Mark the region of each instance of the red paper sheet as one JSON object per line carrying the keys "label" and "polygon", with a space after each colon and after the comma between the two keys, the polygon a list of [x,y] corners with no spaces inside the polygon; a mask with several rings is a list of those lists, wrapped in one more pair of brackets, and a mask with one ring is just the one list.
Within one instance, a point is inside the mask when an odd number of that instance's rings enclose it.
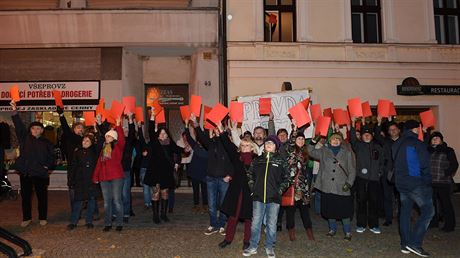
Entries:
{"label": "red paper sheet", "polygon": [[420,117],[423,127],[427,128],[434,127],[435,127],[436,120],[434,114],[432,110],[431,109],[420,113]]}
{"label": "red paper sheet", "polygon": [[228,113],[229,111],[226,107],[219,103],[217,103],[214,107],[208,114],[206,118],[210,121],[216,125],[218,125],[224,118]]}
{"label": "red paper sheet", "polygon": [[347,112],[341,109],[334,109],[333,112],[333,117],[335,124],[342,125],[347,125],[349,120],[349,118],[347,116]]}
{"label": "red paper sheet", "polygon": [[121,117],[125,108],[125,106],[119,102],[113,99],[112,104],[110,111],[112,118],[116,119],[115,120]]}
{"label": "red paper sheet", "polygon": [[163,107],[160,104],[158,99],[157,99],[153,101],[152,104],[153,111],[156,116],[162,109],[163,111]]}
{"label": "red paper sheet", "polygon": [[194,114],[196,117],[200,117],[201,110],[202,98],[201,96],[192,95],[191,97],[190,106],[190,112]]}
{"label": "red paper sheet", "polygon": [[116,124],[116,119],[112,117],[112,115],[110,111],[106,109],[104,109],[102,115],[102,121],[107,120],[108,123],[112,124]]}
{"label": "red paper sheet", "polygon": [[373,116],[372,115],[372,113],[369,102],[367,101],[362,103],[362,108],[363,116],[364,118],[369,117]]}
{"label": "red paper sheet", "polygon": [[63,105],[62,99],[61,92],[57,90],[53,90],[53,95],[55,99],[55,103],[57,107],[58,106],[62,108],[64,108],[64,103]]}
{"label": "red paper sheet", "polygon": [[331,108],[327,108],[323,110],[323,116],[331,117],[332,119],[332,110]]}
{"label": "red paper sheet", "polygon": [[190,118],[191,113],[189,105],[183,105],[185,106],[180,106],[181,118],[182,116],[183,121],[189,120]]}
{"label": "red paper sheet", "polygon": [[324,116],[320,116],[317,121],[315,131],[315,135],[320,135],[324,137],[327,137],[329,128],[330,127],[331,117]]}
{"label": "red paper sheet", "polygon": [[389,115],[392,116],[396,116],[397,114],[395,107],[393,102],[390,103],[390,108]]}
{"label": "red paper sheet", "polygon": [[314,104],[310,106],[310,110],[312,118],[314,121],[318,121],[317,120],[321,115],[321,109],[320,104]]}
{"label": "red paper sheet", "polygon": [[361,129],[361,125],[363,124],[359,121],[358,121],[356,122],[355,123],[355,127],[356,131],[360,131]]}
{"label": "red paper sheet", "polygon": [[308,98],[302,101],[301,102],[305,109],[308,109],[308,107],[310,103],[310,98]]}
{"label": "red paper sheet", "polygon": [[293,119],[295,119],[297,127],[301,127],[311,122],[311,119],[307,111],[304,107],[302,103],[299,103],[289,109],[289,112]]}
{"label": "red paper sheet", "polygon": [[271,111],[271,98],[259,98],[259,114],[262,115],[269,115]]}
{"label": "red paper sheet", "polygon": [[125,96],[127,97],[122,97],[122,104],[126,106],[125,107],[124,114],[132,113],[133,115],[135,112],[136,105],[136,100],[134,96]]}
{"label": "red paper sheet", "polygon": [[211,124],[211,123],[207,121],[207,117],[210,112],[212,109],[212,108],[208,106],[204,106],[203,110],[204,116],[203,114],[204,128],[210,130],[211,130],[215,128],[215,126]]}
{"label": "red paper sheet", "polygon": [[19,89],[18,85],[13,85],[10,89],[11,100],[16,103],[20,101],[20,96]]}
{"label": "red paper sheet", "polygon": [[243,121],[243,116],[244,104],[236,101],[232,101],[230,104],[230,119],[239,123],[242,123]]}
{"label": "red paper sheet", "polygon": [[105,103],[104,98],[100,98],[98,106],[96,108],[96,115],[98,114],[102,114],[104,113]]}
{"label": "red paper sheet", "polygon": [[377,112],[380,117],[389,117],[390,115],[390,107],[391,103],[389,100],[383,99],[379,99],[378,102]]}
{"label": "red paper sheet", "polygon": [[84,112],[83,113],[83,117],[85,121],[83,122],[85,122],[85,126],[94,126],[95,122],[95,116],[94,111],[86,111]]}
{"label": "red paper sheet", "polygon": [[157,124],[161,124],[166,123],[166,121],[164,109],[160,109],[162,110],[155,116],[155,123]]}
{"label": "red paper sheet", "polygon": [[357,118],[363,116],[363,111],[361,103],[361,100],[358,96],[357,98],[349,99],[348,102],[348,107],[350,115]]}
{"label": "red paper sheet", "polygon": [[144,118],[143,107],[135,107],[135,117],[136,121],[140,122],[144,122]]}

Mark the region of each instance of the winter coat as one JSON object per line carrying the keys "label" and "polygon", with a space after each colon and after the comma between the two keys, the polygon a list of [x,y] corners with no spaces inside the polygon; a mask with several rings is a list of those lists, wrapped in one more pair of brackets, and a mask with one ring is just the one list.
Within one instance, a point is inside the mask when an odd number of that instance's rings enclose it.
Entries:
{"label": "winter coat", "polygon": [[352,148],[355,153],[356,157],[356,173],[357,177],[367,180],[372,181],[380,181],[380,177],[384,174],[385,166],[385,159],[383,147],[380,144],[373,140],[368,143],[357,139],[356,134],[355,128],[351,126],[350,137],[350,141]]}
{"label": "winter coat", "polygon": [[317,176],[314,186],[317,189],[325,193],[329,193],[337,195],[347,196],[351,196],[351,190],[343,191],[343,187],[346,183],[350,186],[353,185],[356,175],[356,164],[355,158],[351,149],[348,145],[342,142],[339,152],[335,155],[329,147],[329,143],[316,150],[313,141],[308,147],[309,155],[320,162],[319,170]]}
{"label": "winter coat", "polygon": [[[125,146],[123,151],[122,162],[123,170],[126,171],[131,171],[132,164],[133,158],[133,151],[136,139],[135,134],[135,126],[133,122],[128,125],[129,129],[128,135],[129,136],[125,137]],[[119,137],[124,137],[124,132],[123,134],[119,135]]]}
{"label": "winter coat", "polygon": [[411,131],[407,131],[393,144],[392,153],[394,162],[395,178],[395,185],[399,191],[409,191],[420,186],[431,186],[432,178],[430,168],[430,155],[425,144],[419,140],[417,135]]}
{"label": "winter coat", "polygon": [[15,126],[16,134],[19,140],[20,146],[20,155],[16,161],[15,166],[16,170],[23,176],[39,177],[44,178],[49,178],[48,171],[52,169],[55,163],[54,148],[52,144],[48,140],[43,137],[36,138],[26,129],[18,114],[16,114],[11,117]]}
{"label": "winter coat", "polygon": [[[310,196],[309,186],[310,186],[308,179],[307,173],[307,169],[308,159],[304,159],[303,154],[304,150],[307,149],[307,145],[305,145],[296,152],[296,146],[295,141],[297,136],[297,132],[293,132],[290,137],[289,141],[286,145],[286,151],[287,155],[288,165],[290,176],[294,178],[292,183],[295,183],[295,196],[296,196],[295,200],[301,200],[303,196],[308,199]],[[295,178],[297,175],[297,181]]]}
{"label": "winter coat", "polygon": [[203,131],[200,127],[196,127],[195,129],[197,133],[197,139],[208,152],[208,158],[207,175],[213,177],[224,177],[233,175],[233,167],[231,163],[219,137],[214,137],[210,139]]}
{"label": "winter coat", "polygon": [[428,150],[430,154],[430,165],[432,176],[432,181],[433,185],[440,184],[451,184],[454,176],[457,170],[459,165],[456,156],[455,151],[444,142],[437,146],[429,146]]}
{"label": "winter coat", "polygon": [[374,129],[374,138],[379,144],[383,146],[384,162],[383,172],[383,176],[388,180],[388,173],[393,170],[394,170],[394,163],[392,155],[392,147],[396,140],[394,140],[389,137],[385,137],[381,135],[381,127],[377,124]]}
{"label": "winter coat", "polygon": [[[139,138],[138,142],[139,150],[137,153],[136,158],[139,157],[140,159],[139,164],[139,168],[144,168],[148,169],[151,165],[151,159],[152,151],[149,144],[147,143],[143,134],[143,132],[142,128],[138,128],[138,132]],[[142,154],[145,149],[147,151],[147,155],[145,156],[142,155]]]}
{"label": "winter coat", "polygon": [[187,167],[187,175],[193,179],[199,181],[204,182],[206,178],[208,162],[208,151],[199,144],[191,137],[190,132],[187,127],[185,130],[188,143],[189,143],[193,151],[193,155],[191,161]]}
{"label": "winter coat", "polygon": [[249,188],[247,174],[247,168],[241,160],[240,158],[240,154],[237,147],[231,142],[227,133],[220,134],[221,141],[227,154],[231,161],[234,167],[234,175],[231,180],[227,191],[221,206],[221,211],[227,215],[232,216],[236,214],[239,195],[242,194],[242,201],[240,210],[239,219],[252,219],[252,203],[251,192]]}
{"label": "winter coat", "polygon": [[73,188],[75,193],[75,200],[80,201],[87,200],[91,197],[97,198],[101,196],[100,188],[99,185],[93,183],[92,179],[95,168],[98,160],[99,152],[97,146],[93,145],[91,147],[86,149],[82,147],[78,148],[73,154],[73,163],[72,167],[68,171],[69,187]]}
{"label": "winter coat", "polygon": [[70,167],[73,163],[73,156],[77,148],[81,147],[83,136],[78,135],[73,132],[72,128],[70,128],[65,117],[60,115],[59,119],[60,121],[63,134],[62,137],[62,141],[66,143],[64,143],[65,148],[63,151],[65,152],[67,159],[67,163]]}
{"label": "winter coat", "polygon": [[123,137],[123,130],[119,125],[114,128],[116,130],[119,137],[112,150],[110,159],[104,160],[102,150],[99,156],[95,170],[93,176],[93,182],[97,183],[107,181],[124,178],[124,172],[121,164],[123,152],[125,145],[125,137]]}
{"label": "winter coat", "polygon": [[281,196],[291,184],[293,178],[291,178],[287,167],[287,163],[285,159],[282,159],[279,153],[264,153],[254,159],[248,171],[248,184],[253,195],[253,201],[256,201],[266,203],[276,203],[280,204],[281,200]]}

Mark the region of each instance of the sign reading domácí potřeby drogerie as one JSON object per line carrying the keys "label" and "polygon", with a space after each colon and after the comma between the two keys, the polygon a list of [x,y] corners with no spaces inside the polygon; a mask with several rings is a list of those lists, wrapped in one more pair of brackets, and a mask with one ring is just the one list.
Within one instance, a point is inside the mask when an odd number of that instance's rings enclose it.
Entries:
{"label": "sign reading dom\u00e1c\u00ed pot\u0159eby drogerie", "polygon": [[74,111],[95,110],[100,98],[100,81],[39,81],[35,82],[0,82],[0,111],[11,111],[10,103],[11,99],[10,92],[10,88],[15,85],[18,86],[20,93],[20,100],[17,104],[19,111],[52,111],[56,109],[53,94],[53,90],[57,90],[61,92],[63,102],[67,111]]}

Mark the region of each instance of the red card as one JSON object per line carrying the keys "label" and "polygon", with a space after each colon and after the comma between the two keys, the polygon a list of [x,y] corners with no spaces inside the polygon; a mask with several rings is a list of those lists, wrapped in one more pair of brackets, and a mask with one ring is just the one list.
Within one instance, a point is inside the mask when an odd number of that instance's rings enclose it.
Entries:
{"label": "red card", "polygon": [[390,110],[389,115],[392,116],[396,116],[397,114],[393,101],[392,103],[391,101],[390,106]]}
{"label": "red card", "polygon": [[321,109],[320,104],[314,104],[310,106],[310,110],[312,118],[314,121],[318,121],[317,120],[321,115]]}
{"label": "red card", "polygon": [[190,112],[194,114],[196,117],[200,117],[201,110],[202,98],[201,96],[192,95],[191,97],[190,106]]}
{"label": "red card", "polygon": [[206,119],[210,121],[216,125],[220,123],[228,113],[229,111],[226,107],[219,103],[217,103],[214,107],[207,115]]}
{"label": "red card", "polygon": [[158,99],[157,99],[152,102],[152,106],[154,110],[153,111],[155,115],[157,114],[163,110],[163,108],[160,104]]}
{"label": "red card", "polygon": [[390,115],[390,107],[391,103],[389,100],[383,99],[379,99],[378,102],[377,112],[380,117],[389,117]]}
{"label": "red card", "polygon": [[347,112],[341,109],[334,109],[333,112],[333,118],[335,123],[339,125],[347,125],[349,120],[349,118],[347,116]]}
{"label": "red card", "polygon": [[135,106],[136,100],[134,96],[125,96],[127,97],[122,97],[122,104],[125,105],[126,109],[125,107],[124,114],[132,113],[133,115],[135,112],[136,104]]}
{"label": "red card", "polygon": [[422,123],[425,128],[435,127],[435,117],[433,112],[431,109],[420,113],[420,118]]}
{"label": "red card", "polygon": [[85,126],[93,126],[95,123],[95,116],[94,111],[86,111],[84,112],[83,113],[83,117],[85,121],[83,122],[85,122]]}
{"label": "red card", "polygon": [[302,101],[301,102],[305,109],[308,109],[308,107],[310,103],[310,98],[308,98]]}
{"label": "red card", "polygon": [[214,129],[215,128],[214,125],[213,125],[207,121],[206,122],[207,118],[208,115],[212,109],[211,107],[205,105],[203,109],[204,113],[203,111],[204,128],[210,130]]}
{"label": "red card", "polygon": [[144,122],[144,118],[143,109],[142,107],[135,107],[135,113],[134,111],[135,117],[135,119],[139,122]]}
{"label": "red card", "polygon": [[297,127],[301,127],[305,125],[310,122],[311,122],[311,119],[307,111],[302,103],[299,103],[289,109],[289,112],[293,119],[295,119]]}
{"label": "red card", "polygon": [[332,110],[331,108],[327,108],[323,110],[323,116],[327,117],[331,117],[332,119]]}
{"label": "red card", "polygon": [[315,131],[315,135],[320,135],[326,137],[327,137],[329,128],[330,127],[331,117],[324,116],[320,116],[317,121]]}
{"label": "red card", "polygon": [[424,140],[424,136],[422,127],[420,124],[419,128],[418,139],[423,142]]}
{"label": "red card", "polygon": [[363,116],[364,118],[369,117],[373,116],[372,115],[372,113],[369,102],[367,101],[362,103],[362,108]]}
{"label": "red card", "polygon": [[96,108],[96,114],[104,114],[105,103],[104,102],[104,98],[100,98],[98,106]]}
{"label": "red card", "polygon": [[348,126],[349,124],[350,126],[351,122],[350,116],[348,111],[342,110],[345,112],[345,116],[347,123]]}
{"label": "red card", "polygon": [[64,108],[64,106],[62,100],[61,92],[57,90],[53,90],[53,95],[55,99],[55,103],[57,107],[58,106],[62,108]]}
{"label": "red card", "polygon": [[361,129],[361,125],[363,124],[359,121],[358,121],[356,122],[355,123],[355,127],[356,131],[360,131]]}
{"label": "red card", "polygon": [[19,89],[18,85],[13,85],[10,89],[11,100],[16,103],[20,101],[20,96]]}
{"label": "red card", "polygon": [[358,118],[363,116],[363,111],[361,103],[361,100],[358,96],[357,98],[349,99],[348,102],[348,108],[351,116]]}
{"label": "red card", "polygon": [[269,115],[271,111],[271,98],[259,98],[259,114],[262,115]]}
{"label": "red card", "polygon": [[244,104],[236,101],[232,101],[230,104],[230,119],[239,123],[242,123],[243,121],[243,116]]}
{"label": "red card", "polygon": [[121,117],[125,108],[125,106],[119,102],[113,99],[112,104],[110,111],[112,118],[116,119],[115,120]]}
{"label": "red card", "polygon": [[155,123],[157,124],[161,124],[166,123],[165,113],[164,109],[161,109],[157,115],[155,117]]}
{"label": "red card", "polygon": [[191,113],[189,105],[183,105],[185,106],[180,106],[180,110],[181,116],[183,120],[184,121],[189,120],[191,115]]}
{"label": "red card", "polygon": [[106,109],[104,109],[102,115],[102,121],[107,120],[108,123],[112,124],[116,124],[116,119],[112,117],[112,115],[110,111]]}

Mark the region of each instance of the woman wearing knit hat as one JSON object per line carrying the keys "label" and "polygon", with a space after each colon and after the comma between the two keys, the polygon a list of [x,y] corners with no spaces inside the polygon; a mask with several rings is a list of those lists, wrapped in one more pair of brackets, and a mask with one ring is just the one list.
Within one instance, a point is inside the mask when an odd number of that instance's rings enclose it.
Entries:
{"label": "woman wearing knit hat", "polygon": [[[125,139],[123,136],[123,130],[120,124],[120,117],[116,121],[116,127],[105,133],[105,141],[98,159],[96,167],[93,176],[93,183],[100,183],[104,200],[105,217],[104,222],[104,232],[110,231],[112,228],[112,214],[116,214],[116,230],[121,231],[123,227],[123,213],[122,190],[124,174],[121,162],[125,145]],[[111,212],[114,207],[115,209],[115,213]]]}
{"label": "woman wearing knit hat", "polygon": [[[453,178],[459,166],[456,156],[455,151],[444,142],[443,135],[439,132],[433,132],[430,137],[430,145],[428,149],[430,153],[430,165],[432,177],[433,197],[433,203],[435,208],[437,205],[437,201],[440,200],[440,206],[444,220],[444,224],[441,230],[445,232],[449,232],[454,231],[455,225],[455,216],[454,207],[452,204],[451,196],[452,192],[451,187],[453,182]],[[437,227],[439,223],[440,215],[437,208],[435,210],[435,214],[429,226]]]}
{"label": "woman wearing knit hat", "polygon": [[356,170],[355,160],[351,149],[343,143],[343,137],[341,133],[336,132],[331,135],[327,144],[315,150],[315,146],[319,139],[313,139],[308,147],[309,154],[313,158],[319,160],[320,164],[319,171],[314,186],[317,190],[321,191],[321,212],[324,217],[328,219],[329,229],[327,236],[333,237],[337,231],[337,224],[336,220],[342,220],[343,228],[345,235],[345,240],[351,241],[351,229],[350,222],[353,211],[353,199],[351,195],[351,188],[355,180]]}

